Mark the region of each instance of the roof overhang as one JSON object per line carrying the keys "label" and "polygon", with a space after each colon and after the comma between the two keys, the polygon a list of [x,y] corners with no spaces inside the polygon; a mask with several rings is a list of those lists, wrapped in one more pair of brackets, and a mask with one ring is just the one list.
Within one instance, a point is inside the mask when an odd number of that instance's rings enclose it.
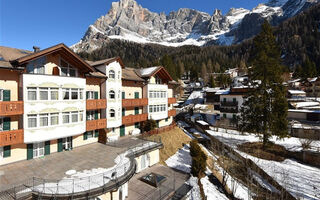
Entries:
{"label": "roof overhang", "polygon": [[172,78],[166,69],[162,66],[161,65],[158,69],[153,72],[154,73],[150,75],[153,76],[155,76],[156,75],[160,77],[160,78],[169,81],[167,82],[172,81],[174,80]]}
{"label": "roof overhang", "polygon": [[14,66],[20,66],[25,64],[31,61],[40,57],[48,55],[54,53],[58,53],[62,55],[71,57],[73,60],[74,61],[78,64],[77,67],[81,68],[83,71],[88,72],[92,72],[96,70],[86,62],[75,53],[68,47],[65,44],[61,43],[59,44],[40,51],[38,52],[32,53],[32,54],[21,57],[15,60],[10,61],[10,63]]}

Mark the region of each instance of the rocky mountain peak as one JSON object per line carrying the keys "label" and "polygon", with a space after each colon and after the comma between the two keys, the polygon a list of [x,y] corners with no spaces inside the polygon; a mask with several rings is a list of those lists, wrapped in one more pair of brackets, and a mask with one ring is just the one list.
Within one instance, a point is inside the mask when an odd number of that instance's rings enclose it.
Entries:
{"label": "rocky mountain peak", "polygon": [[152,12],[138,4],[135,0],[121,0],[117,2],[113,2],[110,9],[105,16],[98,18],[87,30],[80,42],[71,47],[76,51],[91,51],[99,47],[100,43],[108,42],[111,39],[121,39],[128,40],[139,43],[155,43],[163,45],[175,46],[188,45],[223,44],[221,45],[236,43],[253,36],[259,32],[261,24],[266,19],[275,25],[288,18],[295,15],[303,10],[320,1],[320,0],[271,0],[267,3],[259,5],[251,11],[243,8],[231,8],[225,16],[220,10],[215,9],[212,15],[194,9],[184,8],[168,13],[170,14]]}

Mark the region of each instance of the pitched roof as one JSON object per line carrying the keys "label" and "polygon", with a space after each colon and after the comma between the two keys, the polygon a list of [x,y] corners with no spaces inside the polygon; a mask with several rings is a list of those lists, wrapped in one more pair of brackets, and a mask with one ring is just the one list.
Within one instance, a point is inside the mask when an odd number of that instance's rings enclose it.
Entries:
{"label": "pitched roof", "polygon": [[95,61],[86,61],[88,64],[94,67],[95,66],[103,65],[103,64],[107,65],[113,62],[118,61],[123,69],[124,67],[124,65],[120,57],[112,57],[114,58],[109,58],[101,60]]}
{"label": "pitched roof", "polygon": [[170,81],[174,80],[172,78],[166,69],[162,66],[156,66],[147,68],[136,69],[136,73],[141,77],[144,78],[148,78],[156,74],[157,74],[161,77],[169,81]]}
{"label": "pitched roof", "polygon": [[79,65],[78,66],[90,71],[94,71],[96,70],[92,67],[86,62],[76,54],[68,47],[65,44],[61,43],[56,45],[40,51],[36,52],[11,60],[10,61],[12,65],[21,65],[26,63],[30,61],[38,58],[42,56],[48,55],[54,52],[60,52],[61,54],[70,55],[74,58],[75,62],[76,60]]}
{"label": "pitched roof", "polygon": [[88,74],[85,75],[88,76],[98,78],[102,78],[107,79],[108,78],[104,73],[97,71],[93,72],[89,72]]}
{"label": "pitched roof", "polygon": [[123,69],[122,70],[122,79],[126,80],[137,81],[144,81],[144,79],[143,79],[140,77],[139,77],[135,71],[135,69],[131,68],[125,68]]}
{"label": "pitched roof", "polygon": [[14,48],[2,46],[0,46],[0,67],[5,68],[13,68],[13,67],[10,62],[10,60],[12,60],[28,55],[34,53],[31,51]]}

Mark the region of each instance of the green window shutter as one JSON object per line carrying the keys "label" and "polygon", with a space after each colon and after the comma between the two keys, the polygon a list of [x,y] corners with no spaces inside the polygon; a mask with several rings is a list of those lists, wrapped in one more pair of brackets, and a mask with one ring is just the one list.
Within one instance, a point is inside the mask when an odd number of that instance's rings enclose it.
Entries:
{"label": "green window shutter", "polygon": [[10,118],[4,118],[3,121],[3,130],[5,131],[9,131],[10,129]]}
{"label": "green window shutter", "polygon": [[89,91],[86,91],[86,99],[90,98],[89,97]]}
{"label": "green window shutter", "polygon": [[99,130],[95,130],[94,138],[95,137],[99,137]]}
{"label": "green window shutter", "polygon": [[86,131],[83,135],[83,140],[87,140],[88,138],[87,133]]}
{"label": "green window shutter", "polygon": [[94,116],[95,116],[95,120],[99,119],[98,118],[98,111],[95,111]]}
{"label": "green window shutter", "polygon": [[27,144],[27,160],[33,159],[33,144]]}
{"label": "green window shutter", "polygon": [[167,119],[166,117],[165,122],[168,122],[168,118]]}
{"label": "green window shutter", "polygon": [[94,92],[94,99],[98,99],[98,92]]}
{"label": "green window shutter", "polygon": [[122,108],[122,116],[125,116],[125,108]]}
{"label": "green window shutter", "polygon": [[3,90],[3,101],[10,101],[11,99],[10,90]]}
{"label": "green window shutter", "polygon": [[135,115],[138,115],[139,113],[139,107],[135,107]]}
{"label": "green window shutter", "polygon": [[11,146],[10,145],[8,146],[4,146],[3,149],[3,157],[6,158],[11,156]]}
{"label": "green window shutter", "polygon": [[135,92],[135,99],[139,99],[139,92]]}
{"label": "green window shutter", "polygon": [[225,99],[224,97],[223,102],[226,102],[226,98]]}
{"label": "green window shutter", "polygon": [[125,99],[125,92],[122,92],[122,99]]}
{"label": "green window shutter", "polygon": [[62,152],[63,150],[63,148],[62,139],[58,139],[58,144],[57,149],[58,147],[57,151],[59,152]]}
{"label": "green window shutter", "polygon": [[233,98],[233,102],[236,102],[236,98]]}
{"label": "green window shutter", "polygon": [[45,155],[49,155],[50,153],[50,141],[46,141],[45,144]]}
{"label": "green window shutter", "polygon": [[86,112],[86,119],[88,122],[90,114],[89,112]]}

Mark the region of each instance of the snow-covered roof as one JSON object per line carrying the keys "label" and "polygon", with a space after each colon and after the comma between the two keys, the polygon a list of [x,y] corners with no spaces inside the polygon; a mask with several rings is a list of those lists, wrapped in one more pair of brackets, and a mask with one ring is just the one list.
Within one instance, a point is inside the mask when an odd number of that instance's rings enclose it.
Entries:
{"label": "snow-covered roof", "polygon": [[139,69],[136,71],[143,77],[151,76],[154,72],[160,68],[159,66],[154,66],[156,67],[152,67]]}
{"label": "snow-covered roof", "polygon": [[218,90],[216,93],[217,95],[228,94],[230,93],[230,90],[228,89],[226,90]]}
{"label": "snow-covered roof", "polygon": [[319,102],[293,102],[290,104],[297,108],[309,107],[314,106],[318,106],[319,104]]}
{"label": "snow-covered roof", "polygon": [[216,92],[220,90],[220,88],[206,88],[205,91],[208,92]]}
{"label": "snow-covered roof", "polygon": [[302,79],[292,79],[294,80],[289,80],[288,83],[293,83],[298,82]]}
{"label": "snow-covered roof", "polygon": [[198,123],[205,126],[208,125],[210,125],[206,122],[201,120],[197,120],[199,121],[195,121]]}
{"label": "snow-covered roof", "polygon": [[291,94],[306,94],[304,91],[300,90],[289,90],[287,91]]}
{"label": "snow-covered roof", "polygon": [[288,109],[288,112],[294,112],[309,113],[320,113],[320,110],[314,110],[300,109]]}
{"label": "snow-covered roof", "polygon": [[308,79],[309,82],[315,82],[318,78],[319,77],[316,77]]}

